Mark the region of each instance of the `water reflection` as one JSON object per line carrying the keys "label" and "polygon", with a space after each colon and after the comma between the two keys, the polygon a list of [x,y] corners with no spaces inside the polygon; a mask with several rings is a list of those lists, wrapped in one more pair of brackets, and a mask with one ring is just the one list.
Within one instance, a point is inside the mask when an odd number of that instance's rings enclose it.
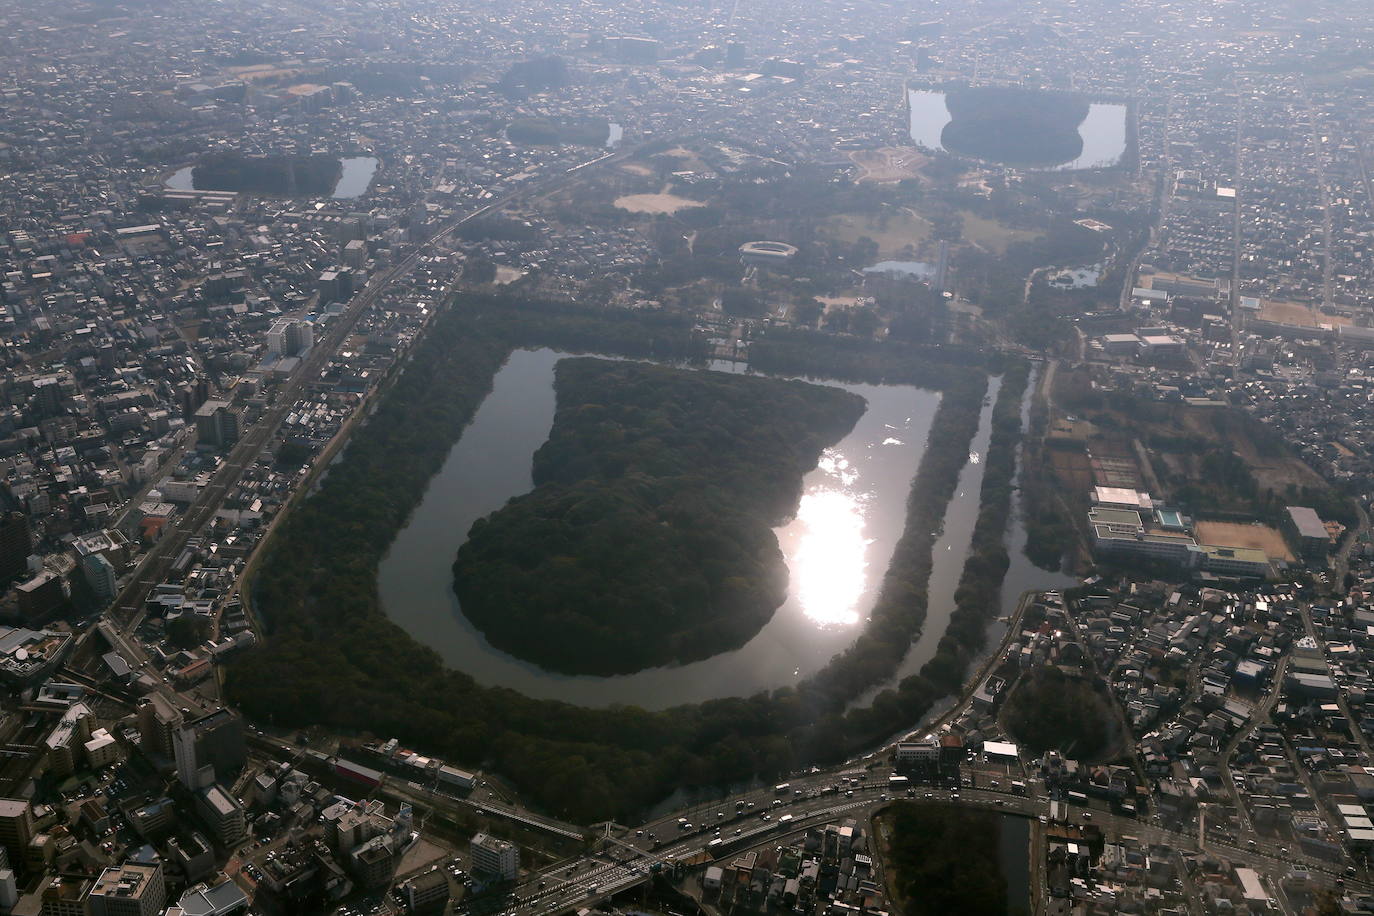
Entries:
{"label": "water reflection", "polygon": [[784,545],[784,552],[791,555],[795,594],[806,618],[823,626],[852,626],[860,620],[859,605],[867,587],[868,548],[872,541],[865,533],[868,506],[872,495],[855,491],[858,474],[848,460],[832,449],[826,451],[817,467],[826,474],[823,481],[802,494],[795,523],[788,527],[788,534],[796,538],[795,548]]}
{"label": "water reflection", "polygon": [[[452,559],[474,521],[530,489],[532,453],[547,439],[554,414],[553,374],[561,355],[551,350],[517,350],[493,381],[493,387],[382,562],[378,577],[380,596],[388,615],[450,664],[484,683],[514,688],[532,696],[595,706],[624,702],[652,709],[728,696],[742,696],[798,682],[850,645],[871,608],[905,524],[905,505],[940,395],[904,386],[882,386],[826,382],[864,396],[869,406],[851,433],[834,446],[804,478],[798,516],[775,530],[789,569],[789,597],[745,647],[698,662],[606,678],[554,674],[492,648],[463,615],[452,589]],[[806,546],[810,559],[802,560],[795,551]]]}

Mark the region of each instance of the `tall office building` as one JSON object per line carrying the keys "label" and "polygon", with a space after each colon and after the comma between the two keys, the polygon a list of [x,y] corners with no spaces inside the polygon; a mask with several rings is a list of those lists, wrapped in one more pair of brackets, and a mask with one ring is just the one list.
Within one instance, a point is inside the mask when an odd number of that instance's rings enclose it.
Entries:
{"label": "tall office building", "polygon": [[83,573],[95,596],[102,601],[109,601],[115,596],[117,589],[117,576],[113,566],[103,554],[93,553],[82,558],[81,563]]}
{"label": "tall office building", "polygon": [[197,410],[209,397],[210,392],[208,380],[203,377],[198,377],[192,381],[182,384],[178,390],[181,412],[184,419],[191,420],[195,415]]}
{"label": "tall office building", "polygon": [[0,799],[0,846],[4,849],[8,863],[15,867],[24,862],[28,846],[33,837],[33,820],[29,803],[24,799]]}
{"label": "tall office building", "polygon": [[229,848],[246,834],[247,824],[246,815],[242,806],[231,793],[218,785],[211,785],[198,792],[196,796],[197,811],[216,840],[221,846]]}
{"label": "tall office building", "polygon": [[177,777],[184,786],[192,790],[203,788],[214,783],[212,767],[208,772],[203,772],[196,753],[196,736],[194,730],[183,726],[172,732],[172,745]]}
{"label": "tall office building", "polygon": [[298,355],[313,346],[313,327],[309,322],[286,319],[280,319],[272,325],[268,332],[267,343],[269,356],[277,357]]}
{"label": "tall office building", "polygon": [[195,416],[198,438],[201,443],[224,447],[232,446],[238,439],[240,434],[240,424],[239,411],[224,400],[212,399],[204,402],[196,411]]}
{"label": "tall office building", "polygon": [[226,709],[221,709],[199,717],[186,719],[173,733],[172,742],[178,778],[187,788],[194,790],[205,788],[217,782],[230,784],[246,762],[247,757],[243,723],[236,714]]}
{"label": "tall office building", "polygon": [[28,518],[24,513],[17,511],[9,511],[0,516],[0,585],[5,585],[27,573],[27,560],[32,548]]}
{"label": "tall office building", "polygon": [[161,865],[145,865],[126,864],[105,869],[87,897],[87,910],[90,916],[161,916],[166,899],[164,874]]}
{"label": "tall office building", "polygon": [[154,693],[140,701],[138,709],[138,727],[143,750],[169,760],[174,758],[173,736],[182,723],[182,717],[179,711],[159,694]]}

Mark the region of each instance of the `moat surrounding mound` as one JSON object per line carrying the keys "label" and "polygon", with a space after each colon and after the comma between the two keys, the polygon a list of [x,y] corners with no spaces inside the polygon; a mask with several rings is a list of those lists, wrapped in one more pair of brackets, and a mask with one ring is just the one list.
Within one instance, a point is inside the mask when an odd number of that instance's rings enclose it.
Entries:
{"label": "moat surrounding mound", "polygon": [[1086,99],[1073,95],[1018,88],[979,87],[949,90],[944,99],[951,117],[941,134],[941,145],[951,152],[999,163],[1022,166],[1044,166],[1062,164],[1078,158],[1083,153],[1083,140],[1078,129],[1088,115],[1090,105]]}
{"label": "moat surrounding mound", "polygon": [[787,573],[773,529],[796,510],[803,476],[815,466],[821,451],[845,436],[865,409],[863,398],[840,390],[799,382],[577,357],[560,362],[554,375],[558,406],[548,441],[534,454],[534,489],[474,525],[454,564],[455,587],[464,613],[495,647],[561,673],[611,675],[704,658],[745,644],[769,619],[786,594]]}

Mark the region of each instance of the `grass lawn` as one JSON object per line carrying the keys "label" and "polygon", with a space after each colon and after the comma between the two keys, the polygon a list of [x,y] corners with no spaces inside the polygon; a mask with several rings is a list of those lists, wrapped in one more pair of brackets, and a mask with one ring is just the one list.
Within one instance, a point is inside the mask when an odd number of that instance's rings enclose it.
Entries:
{"label": "grass lawn", "polygon": [[963,234],[966,239],[995,254],[1004,254],[1009,245],[1020,242],[1030,241],[1040,237],[1041,233],[1033,230],[1012,229],[999,222],[966,212],[963,216]]}
{"label": "grass lawn", "polygon": [[928,221],[906,208],[898,209],[887,208],[882,214],[843,214],[826,219],[821,225],[821,231],[840,241],[851,244],[866,236],[878,244],[880,258],[892,258],[909,245],[919,245],[929,238],[932,226]]}

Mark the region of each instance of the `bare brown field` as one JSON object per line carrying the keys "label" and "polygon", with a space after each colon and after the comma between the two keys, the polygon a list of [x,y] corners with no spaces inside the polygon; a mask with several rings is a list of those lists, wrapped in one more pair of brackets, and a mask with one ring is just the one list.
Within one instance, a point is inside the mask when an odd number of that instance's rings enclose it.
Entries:
{"label": "bare brown field", "polygon": [[630,212],[653,215],[672,214],[684,209],[707,206],[704,203],[666,193],[636,194],[619,197],[614,202],[616,207]]}
{"label": "bare brown field", "polygon": [[921,169],[929,162],[929,158],[913,149],[887,147],[875,150],[864,150],[852,152],[849,157],[860,169],[859,181],[867,181],[879,183],[891,183],[920,177]]}
{"label": "bare brown field", "polygon": [[1318,309],[1302,303],[1294,302],[1261,300],[1260,319],[1273,322],[1305,327],[1315,327],[1321,324],[1340,325],[1349,325],[1351,320],[1345,317],[1325,314]]}
{"label": "bare brown field", "polygon": [[1248,524],[1214,521],[1197,521],[1195,527],[1197,538],[1202,544],[1236,548],[1249,548],[1263,550],[1269,558],[1290,561],[1294,559],[1281,533],[1272,527],[1258,524]]}
{"label": "bare brown field", "polygon": [[1085,499],[1093,484],[1093,475],[1089,460],[1084,452],[1049,448],[1044,451],[1056,477],[1061,482],[1061,491],[1071,496],[1081,496]]}

